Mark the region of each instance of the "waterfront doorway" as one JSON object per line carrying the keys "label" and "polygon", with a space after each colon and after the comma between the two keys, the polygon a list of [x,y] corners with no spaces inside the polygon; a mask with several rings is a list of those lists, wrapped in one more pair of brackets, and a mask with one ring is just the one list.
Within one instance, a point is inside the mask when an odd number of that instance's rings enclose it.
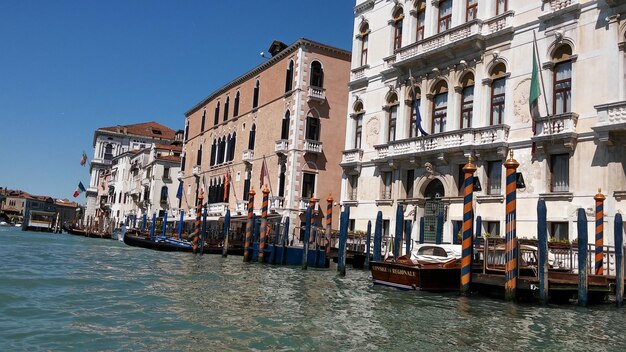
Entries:
{"label": "waterfront doorway", "polygon": [[433,179],[427,186],[424,192],[425,201],[424,214],[424,243],[435,243],[437,240],[437,234],[439,229],[437,227],[437,215],[444,210],[441,199],[445,193],[444,187],[441,181],[437,179]]}

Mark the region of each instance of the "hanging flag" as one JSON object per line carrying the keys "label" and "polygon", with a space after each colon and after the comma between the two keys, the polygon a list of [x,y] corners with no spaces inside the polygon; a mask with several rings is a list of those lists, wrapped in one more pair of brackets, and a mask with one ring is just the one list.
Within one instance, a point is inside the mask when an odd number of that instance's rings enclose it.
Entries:
{"label": "hanging flag", "polygon": [[[531,117],[531,129],[534,137],[536,130],[536,121],[540,116],[539,108],[538,106],[539,102],[539,98],[541,95],[540,85],[539,74],[536,55],[536,38],[533,41],[533,62],[531,80],[530,90],[529,97],[529,105]],[[531,148],[531,157],[534,156],[535,149],[536,147],[534,141]]]}
{"label": "hanging flag", "polygon": [[86,153],[85,152],[84,150],[81,158],[80,163],[81,166],[85,166],[88,158]]}
{"label": "hanging flag", "polygon": [[229,189],[230,179],[229,171],[227,170],[226,172],[224,184],[223,201],[226,202],[228,198],[228,193]]}
{"label": "hanging flag", "polygon": [[260,178],[260,184],[259,189],[262,189],[266,177],[269,177],[269,173],[267,167],[265,158],[264,156],[261,169]]}
{"label": "hanging flag", "polygon": [[200,188],[203,193],[205,192],[205,176],[203,173],[202,177],[202,181],[201,179],[202,184],[201,184]]}
{"label": "hanging flag", "polygon": [[179,182],[179,186],[177,191],[176,198],[181,199],[182,199],[183,191],[183,182],[181,179]]}
{"label": "hanging flag", "polygon": [[78,186],[73,195],[74,198],[78,196],[81,193],[86,191],[85,187],[83,186],[82,182],[79,182]]}
{"label": "hanging flag", "polygon": [[419,131],[422,135],[423,136],[428,136],[428,133],[425,132],[422,127],[421,124],[422,121],[420,112],[419,111],[419,106],[415,90],[415,84],[414,79],[411,73],[410,74],[410,80],[412,96],[413,107],[415,112],[416,124]]}

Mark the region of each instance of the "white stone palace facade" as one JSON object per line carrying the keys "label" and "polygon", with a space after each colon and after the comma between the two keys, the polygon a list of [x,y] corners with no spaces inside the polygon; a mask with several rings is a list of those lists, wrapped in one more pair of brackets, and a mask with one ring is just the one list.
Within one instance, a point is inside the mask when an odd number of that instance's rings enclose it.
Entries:
{"label": "white stone palace facade", "polygon": [[[412,239],[418,240],[419,220],[424,217],[424,241],[435,241],[437,213],[443,212],[443,242],[453,242],[462,221],[462,167],[471,155],[478,169],[475,174],[483,189],[474,192],[474,215],[482,218],[481,234],[505,235],[505,169],[502,164],[513,150],[526,186],[517,190],[517,237],[536,238],[536,208],[539,197],[547,200],[549,237],[571,240],[576,238],[576,208],[587,209],[590,239],[594,233],[594,196],[600,188],[605,196],[605,243],[613,245],[613,221],[615,213],[626,211],[626,152],[626,2],[613,0],[394,0],[356,0],[349,100],[345,146],[341,163],[343,169],[342,204],[351,207],[351,228],[365,231],[368,219],[374,221],[378,210],[383,212],[385,234],[394,236],[396,207],[401,203],[404,208],[404,221],[412,224]],[[528,107],[535,35],[542,81],[539,103],[540,116],[533,120]],[[413,107],[413,88],[421,119],[422,134]]]}

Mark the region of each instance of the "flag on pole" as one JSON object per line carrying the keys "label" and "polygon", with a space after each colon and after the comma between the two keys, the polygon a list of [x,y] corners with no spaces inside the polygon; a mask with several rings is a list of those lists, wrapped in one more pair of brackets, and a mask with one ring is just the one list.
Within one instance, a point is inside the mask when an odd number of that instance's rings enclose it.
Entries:
{"label": "flag on pole", "polygon": [[84,150],[81,158],[80,163],[81,166],[85,166],[88,158],[86,153],[85,152]]}
{"label": "flag on pole", "polygon": [[83,186],[82,182],[79,182],[78,186],[73,195],[74,198],[78,196],[81,193],[86,191],[85,187]]}
{"label": "flag on pole", "polygon": [[538,106],[539,102],[539,98],[541,95],[538,67],[536,57],[536,52],[534,44],[533,47],[533,63],[531,81],[529,99],[529,104],[532,120],[533,126],[532,124],[533,135],[535,131],[535,121],[540,115]]}
{"label": "flag on pole", "polygon": [[418,105],[415,89],[415,84],[414,79],[411,73],[409,73],[410,75],[410,80],[412,96],[412,102],[415,113],[416,124],[419,131],[422,135],[423,136],[428,136],[428,133],[425,132],[422,127],[421,124],[422,121],[420,112],[419,111],[419,103]]}
{"label": "flag on pole", "polygon": [[[530,90],[529,97],[529,105],[531,117],[531,129],[534,137],[536,133],[536,120],[540,117],[539,106],[539,98],[541,94],[539,72],[537,63],[536,50],[536,39],[533,39],[533,55],[532,70]],[[534,157],[535,150],[536,146],[534,140],[531,147],[531,157]]]}
{"label": "flag on pole", "polygon": [[181,179],[179,182],[179,186],[177,191],[176,198],[181,199],[182,199],[183,191],[183,182]]}
{"label": "flag on pole", "polygon": [[227,170],[226,172],[224,184],[223,201],[226,202],[228,198],[228,193],[229,189],[230,179],[229,171]]}
{"label": "flag on pole", "polygon": [[265,158],[264,156],[261,169],[260,178],[260,184],[259,188],[262,189],[264,182],[266,177],[269,177],[269,173],[267,167]]}
{"label": "flag on pole", "polygon": [[202,177],[202,181],[201,179],[202,184],[201,184],[200,188],[203,193],[205,192],[205,176],[203,173]]}

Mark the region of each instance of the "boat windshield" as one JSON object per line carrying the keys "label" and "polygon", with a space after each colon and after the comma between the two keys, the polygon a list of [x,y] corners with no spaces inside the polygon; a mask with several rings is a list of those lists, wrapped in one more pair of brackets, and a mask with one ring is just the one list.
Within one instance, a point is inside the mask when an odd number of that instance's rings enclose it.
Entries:
{"label": "boat windshield", "polygon": [[426,246],[419,248],[417,255],[425,255],[443,257],[447,257],[448,255],[444,248],[433,246]]}

